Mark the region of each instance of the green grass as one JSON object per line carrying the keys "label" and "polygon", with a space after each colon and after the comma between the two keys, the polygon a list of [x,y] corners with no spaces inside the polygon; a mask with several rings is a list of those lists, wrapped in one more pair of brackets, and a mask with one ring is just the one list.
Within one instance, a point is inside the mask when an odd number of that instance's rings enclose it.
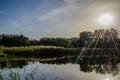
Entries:
{"label": "green grass", "polygon": [[0,48],[0,57],[7,57],[7,54],[4,54],[4,53],[1,47]]}
{"label": "green grass", "polygon": [[3,52],[1,48],[0,49],[0,54],[3,54]]}

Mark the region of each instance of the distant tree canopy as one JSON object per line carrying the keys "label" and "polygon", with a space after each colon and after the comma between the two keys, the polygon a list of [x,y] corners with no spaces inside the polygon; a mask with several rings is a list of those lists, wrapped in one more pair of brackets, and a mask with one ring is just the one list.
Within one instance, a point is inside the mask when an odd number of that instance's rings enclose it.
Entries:
{"label": "distant tree canopy", "polygon": [[69,47],[69,39],[63,38],[44,38],[40,39],[39,43],[40,41],[40,45],[44,45],[57,46]]}
{"label": "distant tree canopy", "polygon": [[0,35],[0,45],[7,46],[7,47],[16,46],[25,46],[29,45],[29,38],[24,36],[25,35],[9,35],[4,34]]}
{"label": "distant tree canopy", "polygon": [[112,34],[114,38],[119,38],[119,33],[117,29],[111,28],[110,31],[111,29],[111,34]]}
{"label": "distant tree canopy", "polygon": [[80,38],[85,40],[86,39],[87,39],[93,35],[93,33],[91,32],[83,31],[85,32],[81,32],[79,36]]}
{"label": "distant tree canopy", "polygon": [[88,31],[83,31],[85,32],[81,32],[79,35],[79,47],[80,47],[84,46],[89,39],[93,37],[93,33]]}
{"label": "distant tree canopy", "polygon": [[[94,33],[87,31],[81,32],[79,36],[79,47],[83,47],[88,41],[89,40],[95,37],[96,38],[98,38],[102,40],[102,38],[106,40],[105,38],[109,38],[109,40],[113,42],[117,47],[120,47],[120,42],[119,33],[117,29],[111,28],[112,29],[108,29],[104,30],[106,29],[101,29],[95,30],[95,32]],[[100,41],[99,39],[98,44],[100,44],[99,40]],[[108,42],[108,39],[107,40]],[[97,41],[97,40],[96,39],[96,41]],[[97,47],[97,46],[96,45],[96,47]]]}
{"label": "distant tree canopy", "polygon": [[33,39],[34,40],[29,40],[29,46],[39,46],[40,44],[41,43],[37,40]]}
{"label": "distant tree canopy", "polygon": [[[85,42],[89,42],[87,41],[91,39],[89,38],[93,38],[95,36],[99,36],[95,34],[97,34],[98,33],[99,35],[101,30],[103,34],[105,30],[103,29],[98,29],[97,31],[96,29],[94,33],[93,33],[89,31],[85,31],[80,33],[79,36],[80,37],[68,38],[70,39],[66,38],[42,38],[39,40],[34,40],[36,39],[31,40],[27,37],[23,35],[11,35],[11,34],[9,35],[5,34],[1,34],[0,37],[0,45],[8,47],[15,46],[37,46],[41,45],[50,46],[55,46],[70,47],[74,47],[72,48],[76,47],[74,48],[78,47],[82,47],[87,43]],[[117,45],[120,46],[120,43],[119,34],[118,30],[117,30],[113,28],[109,29],[111,30],[108,30],[112,36],[116,41]]]}
{"label": "distant tree canopy", "polygon": [[50,46],[56,46],[69,47],[70,46],[69,41],[69,39],[63,38],[42,38],[39,40],[34,40],[36,39],[32,40],[29,40],[29,38],[24,36],[25,35],[13,35],[1,34],[0,37],[0,45],[8,47],[15,46],[37,46],[41,45]]}

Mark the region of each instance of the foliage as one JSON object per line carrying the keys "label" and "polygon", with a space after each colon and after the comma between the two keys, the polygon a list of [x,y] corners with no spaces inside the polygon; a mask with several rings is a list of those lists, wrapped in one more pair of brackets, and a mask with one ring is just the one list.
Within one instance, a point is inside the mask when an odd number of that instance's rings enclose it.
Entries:
{"label": "foliage", "polygon": [[[112,29],[104,30],[106,29],[101,29],[95,30],[95,32],[93,33],[89,31],[84,31],[80,33],[79,32],[79,37],[77,38],[78,37],[74,38],[42,38],[38,40],[32,39],[34,40],[31,40],[27,37],[23,35],[14,35],[8,34],[10,35],[5,34],[1,34],[0,37],[0,45],[7,47],[14,47],[29,46],[54,46],[61,47],[70,48],[74,48],[83,47],[89,40],[91,38],[95,37],[95,35],[98,36],[102,30],[103,35],[105,30],[107,33],[107,31],[111,33],[114,39],[117,39],[117,42],[120,42],[119,35],[119,33],[117,29],[111,28]],[[96,33],[99,32],[98,34]],[[120,43],[115,43],[118,44]]]}
{"label": "foliage", "polygon": [[46,58],[61,57],[67,55],[77,55],[78,54],[80,50],[74,49],[75,48],[71,49],[62,47],[48,46],[31,46],[27,47],[7,47],[3,48],[4,55],[5,54],[7,54],[9,58],[10,57],[15,57],[13,56],[18,57],[35,57],[38,58],[36,57],[41,58]]}
{"label": "foliage", "polygon": [[86,44],[87,40],[88,42],[89,40],[93,35],[93,33],[91,32],[83,31],[85,32],[81,32],[79,35],[80,39],[79,40],[79,46],[82,47]]}
{"label": "foliage", "polygon": [[0,45],[2,45],[6,47],[13,47],[17,46],[15,47],[24,46],[37,46],[41,45],[48,46],[58,46],[69,47],[69,39],[63,38],[42,38],[39,40],[34,40],[36,39],[30,40],[28,39],[30,38],[23,36],[25,35],[10,35],[12,34],[9,35],[5,34],[1,34],[0,37]]}
{"label": "foliage", "polygon": [[0,34],[1,38],[0,41],[0,45],[7,46],[7,47],[16,46],[25,46],[29,45],[29,38],[24,36],[25,35],[10,35],[2,34],[1,36]]}
{"label": "foliage", "polygon": [[47,45],[52,46],[58,46],[69,47],[69,40],[65,38],[44,38],[40,39],[40,44],[42,45],[46,45],[49,46]]}

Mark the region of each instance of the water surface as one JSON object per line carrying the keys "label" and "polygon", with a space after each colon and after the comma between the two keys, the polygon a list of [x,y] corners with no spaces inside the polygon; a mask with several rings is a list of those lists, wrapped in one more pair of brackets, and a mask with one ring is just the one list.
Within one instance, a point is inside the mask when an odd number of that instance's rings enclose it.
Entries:
{"label": "water surface", "polygon": [[[107,64],[104,60],[103,62],[105,63],[102,63],[98,64],[95,60],[95,63],[91,63],[90,60],[84,59],[86,60],[80,59],[83,61],[77,64],[69,63],[62,63],[64,64],[60,63],[61,64],[55,63],[54,64],[48,63],[42,63],[39,61],[25,61],[25,64],[23,60],[20,67],[19,65],[21,64],[17,65],[19,66],[16,66],[8,68],[7,67],[1,68],[0,72],[4,79],[4,80],[8,80],[8,77],[9,79],[11,73],[19,73],[20,77],[20,80],[27,80],[25,79],[34,80],[120,80],[120,74],[119,76],[120,68],[120,64],[116,62],[113,62],[117,64],[114,64],[111,62],[111,63],[107,61]],[[17,64],[21,62],[19,60],[18,63],[16,61],[16,65]],[[26,77],[27,75],[27,79]],[[10,62],[9,63],[10,65]]]}

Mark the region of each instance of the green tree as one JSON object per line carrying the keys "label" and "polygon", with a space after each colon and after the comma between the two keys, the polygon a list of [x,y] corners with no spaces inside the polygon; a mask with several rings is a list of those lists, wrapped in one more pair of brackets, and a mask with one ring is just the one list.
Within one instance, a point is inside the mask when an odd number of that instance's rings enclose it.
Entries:
{"label": "green tree", "polygon": [[90,38],[94,37],[93,36],[93,33],[88,31],[89,32],[85,31],[83,33],[82,31],[79,35],[80,39],[79,40],[79,46],[82,47],[87,43],[85,42],[88,42]]}
{"label": "green tree", "polygon": [[28,46],[29,44],[29,38],[24,36],[25,35],[10,35],[12,34],[9,35],[5,34],[1,34],[0,37],[1,35],[0,44],[0,45],[7,46],[7,47],[16,46]]}

